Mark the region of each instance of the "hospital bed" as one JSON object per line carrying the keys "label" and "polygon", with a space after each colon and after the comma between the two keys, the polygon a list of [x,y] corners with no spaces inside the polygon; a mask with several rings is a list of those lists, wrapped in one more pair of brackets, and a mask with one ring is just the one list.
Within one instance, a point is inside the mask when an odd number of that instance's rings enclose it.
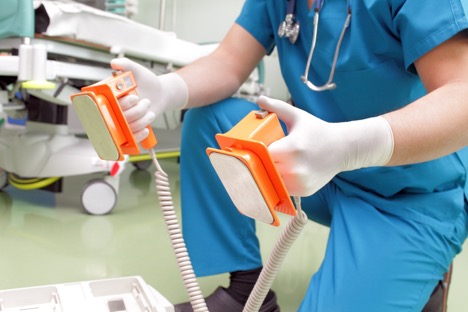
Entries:
{"label": "hospital bed", "polygon": [[[111,76],[110,60],[116,57],[127,57],[145,66],[158,74],[166,73],[182,67],[211,52],[217,44],[201,45],[179,39],[175,34],[159,30],[118,15],[103,11],[74,1],[30,0],[2,0],[2,9],[0,13],[0,191],[9,184],[22,189],[41,189],[61,193],[62,177],[95,173],[104,173],[102,178],[94,179],[84,186],[81,194],[83,208],[91,214],[104,214],[109,212],[117,202],[119,174],[129,162],[141,169],[151,162],[148,155],[127,158],[123,161],[116,162],[100,160],[86,136],[71,105],[70,95],[79,92],[81,88]],[[174,157],[179,155],[181,117],[179,112],[167,112],[153,123],[159,143],[156,149],[158,157]],[[262,69],[260,65],[238,92],[238,96],[254,97],[262,92]],[[91,200],[98,195],[101,201]]]}

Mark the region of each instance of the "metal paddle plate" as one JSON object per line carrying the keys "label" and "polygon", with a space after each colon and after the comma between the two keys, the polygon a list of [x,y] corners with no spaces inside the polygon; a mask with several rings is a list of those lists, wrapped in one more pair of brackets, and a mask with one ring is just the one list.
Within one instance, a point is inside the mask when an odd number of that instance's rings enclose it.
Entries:
{"label": "metal paddle plate", "polygon": [[117,161],[120,157],[120,151],[116,145],[112,136],[102,115],[93,98],[88,95],[78,95],[73,98],[72,103],[93,147],[96,151],[100,158],[107,160],[112,160]]}

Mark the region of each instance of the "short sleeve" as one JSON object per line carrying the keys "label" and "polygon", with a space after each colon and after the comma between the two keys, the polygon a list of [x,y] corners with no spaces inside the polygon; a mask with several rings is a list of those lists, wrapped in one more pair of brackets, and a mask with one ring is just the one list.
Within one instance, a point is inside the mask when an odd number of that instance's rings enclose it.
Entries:
{"label": "short sleeve", "polygon": [[393,31],[399,38],[402,44],[405,64],[406,68],[410,69],[416,60],[434,48],[450,38],[462,30],[468,28],[468,23],[466,11],[468,7],[468,0],[390,0],[393,19]]}
{"label": "short sleeve", "polygon": [[242,27],[247,31],[264,47],[268,54],[272,52],[275,46],[273,30],[269,14],[271,9],[271,4],[269,5],[267,0],[246,0],[240,14],[236,20],[236,23]]}

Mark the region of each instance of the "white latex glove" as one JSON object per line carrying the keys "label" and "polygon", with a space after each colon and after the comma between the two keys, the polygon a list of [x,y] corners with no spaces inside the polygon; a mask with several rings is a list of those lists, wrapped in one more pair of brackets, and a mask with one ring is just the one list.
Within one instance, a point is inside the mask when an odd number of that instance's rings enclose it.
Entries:
{"label": "white latex glove", "polygon": [[130,95],[123,97],[119,102],[122,108],[124,116],[128,122],[137,142],[141,141],[149,134],[149,130],[145,128],[152,123],[154,119],[162,115],[165,111],[182,109],[186,106],[188,99],[188,89],[184,80],[178,75],[174,73],[170,73],[158,76],[147,68],[137,63],[126,58],[118,58],[111,61],[111,67],[115,70],[119,70],[124,72],[128,71],[132,72],[138,86],[137,89],[138,96]]}
{"label": "white latex glove", "polygon": [[127,95],[129,96],[122,97],[119,101],[124,116],[128,123],[131,130],[136,141],[139,142],[146,138],[149,133],[147,126],[151,124],[155,120],[155,116],[154,112],[148,110],[152,102],[145,98],[140,100],[138,96],[134,95]]}
{"label": "white latex glove", "polygon": [[329,123],[319,119],[312,115],[285,102],[261,96],[258,100],[260,107],[270,112],[276,113],[279,119],[284,122],[288,130],[287,136],[270,144],[268,149],[282,177],[290,195],[295,196],[310,196],[320,189],[334,177],[339,172],[374,166],[383,166],[389,161],[393,153],[394,142],[391,127],[383,117],[376,117],[356,121],[336,123]]}

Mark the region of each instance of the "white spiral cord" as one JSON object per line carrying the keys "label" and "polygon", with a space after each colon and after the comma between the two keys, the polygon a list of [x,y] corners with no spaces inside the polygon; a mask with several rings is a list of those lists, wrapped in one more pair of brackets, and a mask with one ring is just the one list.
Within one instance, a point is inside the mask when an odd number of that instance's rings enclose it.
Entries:
{"label": "white spiral cord", "polygon": [[262,270],[260,275],[253,289],[243,310],[243,312],[258,312],[270,289],[274,279],[288,251],[307,223],[308,219],[306,215],[302,210],[299,196],[294,198],[297,211],[297,215],[291,219],[277,241],[271,253],[267,263]]}
{"label": "white spiral cord", "polygon": [[[163,214],[163,216],[176,258],[179,269],[194,312],[209,312],[194,272],[178,220],[172,198],[168,176],[163,170],[157,160],[156,154],[154,150],[150,150],[151,157],[156,168],[155,177],[156,190]],[[306,214],[302,211],[299,197],[294,197],[297,211],[297,215],[292,218],[277,241],[272,251],[267,263],[264,267],[252,291],[244,308],[243,312],[257,312],[260,308],[287,253],[302,230],[308,221]]]}
{"label": "white spiral cord", "polygon": [[194,272],[192,266],[177,217],[172,198],[168,176],[162,169],[157,159],[155,151],[151,149],[150,152],[153,162],[156,166],[155,179],[156,189],[163,214],[164,219],[171,242],[176,258],[178,266],[194,312],[209,312]]}

